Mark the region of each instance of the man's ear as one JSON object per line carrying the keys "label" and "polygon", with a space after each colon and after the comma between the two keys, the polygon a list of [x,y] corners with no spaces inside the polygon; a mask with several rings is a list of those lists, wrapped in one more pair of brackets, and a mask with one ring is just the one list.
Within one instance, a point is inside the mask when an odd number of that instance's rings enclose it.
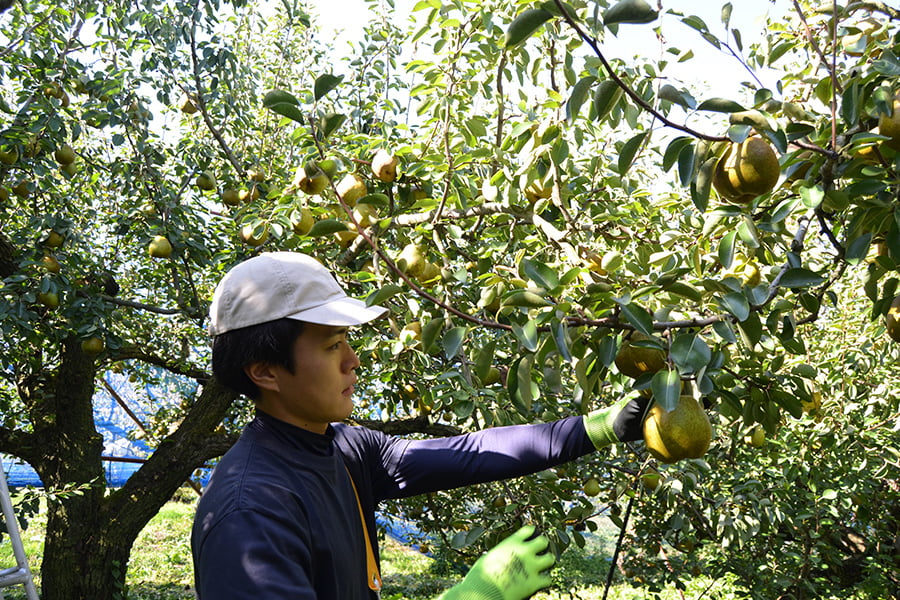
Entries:
{"label": "man's ear", "polygon": [[249,365],[244,368],[246,374],[252,382],[256,384],[261,389],[276,392],[280,391],[278,380],[275,370],[272,365],[260,362],[256,362]]}

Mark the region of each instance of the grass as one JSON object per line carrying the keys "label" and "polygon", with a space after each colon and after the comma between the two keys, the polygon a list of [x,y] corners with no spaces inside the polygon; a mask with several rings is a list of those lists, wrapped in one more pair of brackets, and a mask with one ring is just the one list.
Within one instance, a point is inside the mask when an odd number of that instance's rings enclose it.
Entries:
{"label": "grass", "polygon": [[[168,502],[142,531],[135,543],[126,577],[129,600],[193,600],[193,573],[189,541],[196,496],[185,495],[182,500]],[[571,547],[563,555],[553,574],[553,587],[534,596],[534,600],[600,600],[603,595],[610,557],[614,544],[615,527],[608,523],[601,535],[591,536],[584,551]],[[382,569],[385,586],[382,597],[386,600],[429,600],[461,580],[461,575],[441,573],[436,561],[388,538],[382,542]],[[702,597],[709,600],[727,600],[735,598],[703,577],[690,579],[682,595],[673,588],[651,594],[646,586],[636,587],[622,583],[621,573],[616,574],[616,583],[610,591],[609,600],[634,600],[648,598],[663,600],[688,600]],[[39,569],[45,522],[45,515],[39,514],[22,534],[28,559],[39,587],[40,583]],[[9,539],[5,537],[0,546],[0,568],[15,565]],[[6,600],[25,600],[25,593],[19,585],[4,590]]]}

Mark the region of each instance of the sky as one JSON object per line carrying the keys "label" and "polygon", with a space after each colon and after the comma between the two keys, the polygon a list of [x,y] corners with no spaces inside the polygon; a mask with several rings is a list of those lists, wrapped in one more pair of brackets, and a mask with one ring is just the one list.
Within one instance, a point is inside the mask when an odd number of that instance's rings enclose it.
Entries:
{"label": "sky", "polygon": [[[662,21],[667,43],[682,49],[690,48],[703,61],[689,61],[681,71],[673,71],[681,80],[702,82],[706,78],[715,77],[714,85],[718,89],[739,85],[748,76],[738,61],[715,49],[694,30],[680,23],[677,16],[663,14]],[[318,18],[323,32],[335,39],[353,39],[359,37],[369,16],[365,0],[311,0],[311,8]],[[652,32],[657,22],[650,25],[621,25],[618,36],[608,36],[600,48],[609,57],[629,58],[647,52],[658,55],[660,45]],[[765,16],[769,11],[782,12],[791,4],[785,0],[733,0],[732,26],[741,30],[745,48],[760,37]],[[718,0],[661,0],[664,12],[670,9],[684,14],[700,16],[715,35],[723,38],[724,30],[720,16],[723,2]],[[418,0],[395,0],[396,12],[393,23],[405,29],[412,8]],[[697,70],[697,64],[703,64],[703,70]]]}

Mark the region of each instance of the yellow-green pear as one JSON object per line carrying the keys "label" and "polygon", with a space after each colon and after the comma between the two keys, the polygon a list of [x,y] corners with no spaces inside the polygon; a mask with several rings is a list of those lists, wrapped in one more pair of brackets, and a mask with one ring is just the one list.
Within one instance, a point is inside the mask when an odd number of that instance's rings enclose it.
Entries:
{"label": "yellow-green pear", "polygon": [[391,183],[397,178],[397,167],[400,159],[387,150],[383,149],[379,149],[375,154],[371,162],[372,171],[376,178],[386,183]]}
{"label": "yellow-green pear", "polygon": [[165,236],[157,235],[151,241],[148,247],[148,252],[151,257],[156,258],[168,258],[171,254],[173,249],[171,243]]}

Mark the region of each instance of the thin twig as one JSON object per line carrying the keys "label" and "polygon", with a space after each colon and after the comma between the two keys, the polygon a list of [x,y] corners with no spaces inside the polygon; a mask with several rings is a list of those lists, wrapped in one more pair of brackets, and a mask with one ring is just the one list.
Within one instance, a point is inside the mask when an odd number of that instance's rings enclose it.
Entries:
{"label": "thin twig", "polygon": [[603,596],[603,600],[607,599],[609,591],[611,587],[613,578],[619,555],[627,528],[630,515],[635,496],[633,494],[629,499],[624,516],[622,525],[619,536],[611,561]]}
{"label": "thin twig", "polygon": [[192,67],[196,92],[197,107],[207,127],[221,148],[226,157],[239,177],[245,178],[245,171],[234,155],[228,144],[213,122],[209,114],[203,92],[203,88],[198,59],[196,37],[197,18],[199,7],[199,0],[195,0],[190,33],[190,43]]}
{"label": "thin twig", "polygon": [[723,136],[714,136],[703,133],[672,121],[655,109],[626,84],[617,74],[600,50],[595,39],[587,35],[580,27],[566,9],[561,0],[554,0],[563,17],[585,43],[589,45],[601,62],[610,77],[626,94],[633,102],[660,121],[663,125],[689,134],[697,138],[711,141],[730,142],[730,138]]}

